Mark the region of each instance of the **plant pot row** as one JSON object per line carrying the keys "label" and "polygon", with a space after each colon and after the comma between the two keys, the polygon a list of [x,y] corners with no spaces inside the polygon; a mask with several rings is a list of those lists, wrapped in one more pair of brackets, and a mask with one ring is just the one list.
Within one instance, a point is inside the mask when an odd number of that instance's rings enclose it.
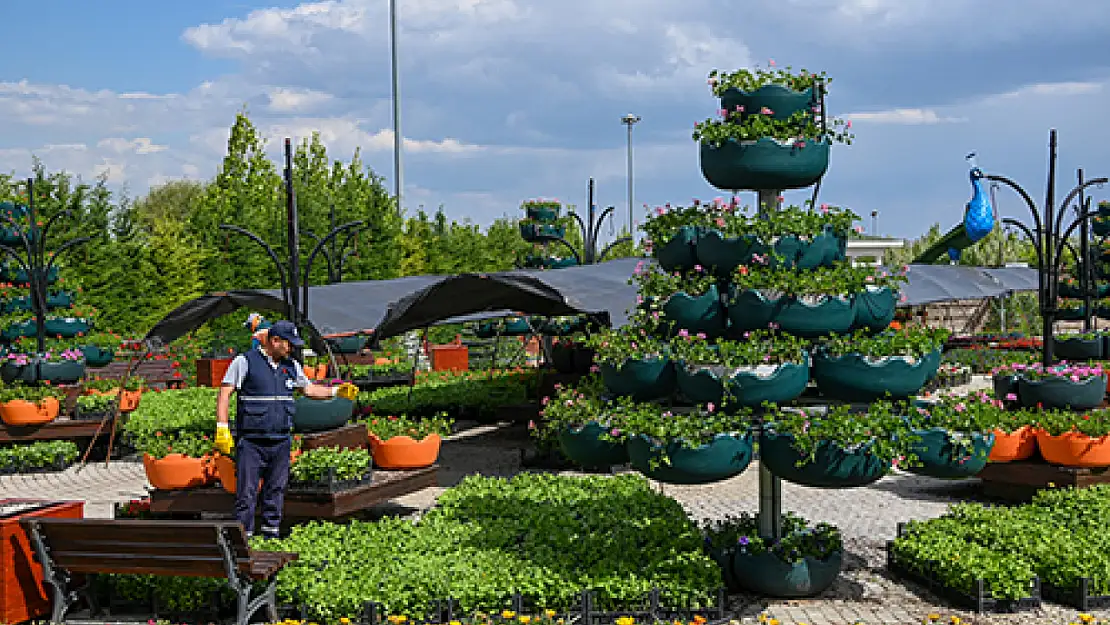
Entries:
{"label": "plant pot row", "polygon": [[1103,402],[1108,388],[1107,375],[1103,375],[1075,381],[1062,377],[1055,377],[1040,379],[1030,379],[1020,375],[994,375],[993,386],[995,396],[1001,399],[1015,397],[1019,404],[1026,407],[1040,407],[1050,409],[1091,409],[1099,407]]}
{"label": "plant pot row", "polygon": [[86,363],[80,360],[67,360],[51,362],[39,361],[32,361],[22,365],[11,359],[5,359],[0,366],[0,378],[6,383],[20,382],[30,384],[41,382],[48,382],[52,384],[74,384],[84,376]]}
{"label": "plant pot row", "polygon": [[1110,436],[1094,437],[1078,432],[1068,432],[1058,435],[1052,435],[1043,429],[1029,426],[1024,426],[1012,432],[995,431],[995,445],[991,452],[990,461],[999,463],[1026,460],[1032,457],[1039,451],[1042,458],[1048,463],[1061,466],[1081,468],[1101,468],[1110,467]]}
{"label": "plant pot row", "polygon": [[723,278],[730,276],[741,266],[752,266],[757,264],[757,257],[765,259],[762,266],[795,268],[805,270],[831,265],[846,258],[847,239],[845,235],[829,230],[806,240],[790,234],[769,242],[755,235],[729,237],[714,229],[683,225],[669,240],[653,242],[653,253],[662,268],[670,272],[681,270],[690,270],[699,265],[710,270],[716,275]]}
{"label": "plant pot row", "polygon": [[940,351],[915,359],[897,356],[879,359],[873,359],[856,354],[829,356],[817,350],[809,361],[726,372],[719,372],[713,368],[676,362],[666,357],[640,360],[626,360],[619,368],[607,363],[600,366],[602,379],[609,392],[639,400],[667,399],[680,390],[690,401],[719,403],[726,396],[742,406],[759,406],[768,401],[779,403],[791,401],[801,395],[811,379],[816,382],[817,388],[826,397],[847,401],[869,401],[888,396],[902,398],[914,395],[935,375],[940,363]]}

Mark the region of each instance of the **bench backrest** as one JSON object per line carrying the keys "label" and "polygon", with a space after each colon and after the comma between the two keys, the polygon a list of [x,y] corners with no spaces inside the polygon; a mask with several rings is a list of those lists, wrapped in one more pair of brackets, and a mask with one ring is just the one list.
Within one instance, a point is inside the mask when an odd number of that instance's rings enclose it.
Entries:
{"label": "bench backrest", "polygon": [[183,521],[31,518],[20,521],[30,534],[37,530],[43,537],[54,565],[74,573],[122,573],[207,577],[227,577],[224,552],[220,538],[221,533],[239,573],[250,574],[250,552],[242,526],[238,522],[215,521]]}

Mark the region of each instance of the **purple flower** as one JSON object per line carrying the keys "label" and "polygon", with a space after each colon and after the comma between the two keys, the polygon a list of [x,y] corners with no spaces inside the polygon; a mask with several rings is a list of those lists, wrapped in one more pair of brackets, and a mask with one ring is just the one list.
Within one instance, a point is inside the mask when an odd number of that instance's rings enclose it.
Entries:
{"label": "purple flower", "polygon": [[746,546],[750,543],[750,539],[746,536],[741,536],[738,540],[738,544],[742,546]]}

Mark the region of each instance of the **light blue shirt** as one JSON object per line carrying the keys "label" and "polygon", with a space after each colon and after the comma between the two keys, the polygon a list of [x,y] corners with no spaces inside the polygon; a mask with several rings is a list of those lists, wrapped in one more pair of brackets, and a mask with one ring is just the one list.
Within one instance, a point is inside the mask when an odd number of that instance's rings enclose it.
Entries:
{"label": "light blue shirt", "polygon": [[[233,385],[237,390],[241,388],[242,383],[246,376],[248,371],[248,364],[246,358],[243,354],[238,354],[229,366],[222,381],[223,385]],[[303,388],[311,382],[308,378],[299,362],[293,361],[295,366],[295,377],[294,388]],[[272,360],[268,354],[259,346],[257,348],[275,371],[279,364]]]}

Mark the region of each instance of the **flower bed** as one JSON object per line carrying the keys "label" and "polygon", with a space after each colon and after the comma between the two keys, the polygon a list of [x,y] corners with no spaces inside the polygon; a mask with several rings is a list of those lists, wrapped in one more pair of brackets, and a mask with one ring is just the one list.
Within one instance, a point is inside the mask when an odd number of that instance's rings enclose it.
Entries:
{"label": "flower bed", "polygon": [[433,416],[444,411],[454,419],[492,416],[500,406],[523,404],[535,395],[535,387],[538,378],[535,372],[511,371],[470,371],[464,372],[427,372],[420,375],[412,387],[402,386],[382,388],[366,393],[360,393],[358,404],[370,406],[374,415],[406,414],[412,416]]}
{"label": "flower bed", "polygon": [[63,470],[77,459],[79,452],[77,445],[70,441],[37,441],[29,444],[16,444],[0,447],[0,475],[9,474],[42,472]]}

